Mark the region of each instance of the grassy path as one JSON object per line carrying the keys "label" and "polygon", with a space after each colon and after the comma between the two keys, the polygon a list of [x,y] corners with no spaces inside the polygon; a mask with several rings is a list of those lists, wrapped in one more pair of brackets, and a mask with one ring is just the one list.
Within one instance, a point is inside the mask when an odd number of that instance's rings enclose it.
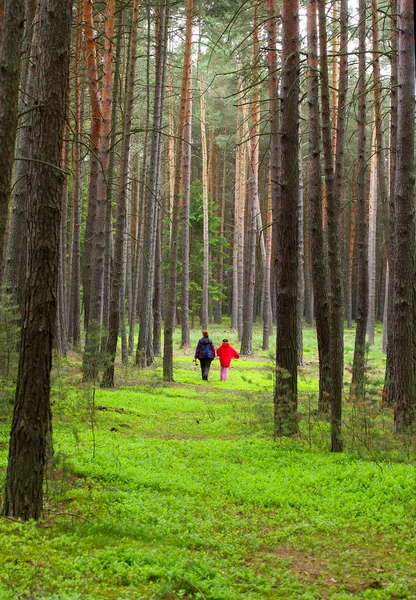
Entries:
{"label": "grassy path", "polygon": [[[59,600],[134,599],[266,600],[271,599],[375,599],[416,598],[416,470],[413,460],[398,460],[410,454],[408,446],[401,448],[388,429],[389,414],[378,415],[373,434],[364,439],[363,414],[368,427],[375,409],[372,392],[360,411],[355,405],[346,408],[350,453],[335,456],[327,452],[328,425],[316,417],[316,349],[306,333],[305,364],[300,373],[302,433],[298,439],[271,440],[273,372],[271,357],[256,350],[255,357],[234,362],[228,383],[219,382],[218,365],[213,364],[209,383],[202,382],[192,363],[192,351],[178,353],[175,362],[175,384],[167,385],[160,380],[160,364],[139,374],[132,368],[118,370],[116,390],[94,390],[82,383],[76,355],[56,366],[53,380],[55,460],[47,481],[45,518],[42,522],[22,524],[0,518],[0,600],[29,599]],[[9,423],[6,409],[0,422],[0,479],[3,486],[6,462]],[[381,377],[377,365],[372,367],[370,387]]]}

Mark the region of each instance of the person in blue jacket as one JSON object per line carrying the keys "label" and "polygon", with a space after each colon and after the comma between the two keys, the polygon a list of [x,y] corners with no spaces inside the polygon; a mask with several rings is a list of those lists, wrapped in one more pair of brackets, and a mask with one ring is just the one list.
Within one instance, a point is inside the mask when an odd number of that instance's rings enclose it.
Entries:
{"label": "person in blue jacket", "polygon": [[212,341],[209,337],[208,331],[203,329],[202,333],[203,337],[199,340],[195,351],[194,362],[198,359],[200,363],[202,378],[203,380],[207,381],[210,368],[212,360],[215,358],[215,348]]}

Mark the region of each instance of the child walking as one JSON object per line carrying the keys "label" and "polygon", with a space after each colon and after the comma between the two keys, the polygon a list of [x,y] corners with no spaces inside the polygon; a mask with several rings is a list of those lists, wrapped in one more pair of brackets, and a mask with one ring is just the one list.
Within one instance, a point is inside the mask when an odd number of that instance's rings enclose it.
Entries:
{"label": "child walking", "polygon": [[223,339],[221,346],[217,350],[217,355],[220,361],[220,381],[228,381],[228,373],[230,365],[232,358],[240,358],[239,354],[229,343],[227,339]]}

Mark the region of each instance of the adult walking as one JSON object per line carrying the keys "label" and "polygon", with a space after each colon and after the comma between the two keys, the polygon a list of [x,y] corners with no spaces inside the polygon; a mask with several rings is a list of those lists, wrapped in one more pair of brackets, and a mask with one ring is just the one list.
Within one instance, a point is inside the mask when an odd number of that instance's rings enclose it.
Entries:
{"label": "adult walking", "polygon": [[227,339],[223,339],[221,346],[217,350],[217,355],[220,361],[220,381],[227,381],[230,364],[232,359],[240,357],[239,353],[231,346]]}
{"label": "adult walking", "polygon": [[207,381],[210,368],[212,360],[215,358],[215,348],[211,339],[210,338],[207,330],[203,330],[202,333],[203,337],[199,340],[195,351],[194,362],[198,359],[200,363],[202,379]]}

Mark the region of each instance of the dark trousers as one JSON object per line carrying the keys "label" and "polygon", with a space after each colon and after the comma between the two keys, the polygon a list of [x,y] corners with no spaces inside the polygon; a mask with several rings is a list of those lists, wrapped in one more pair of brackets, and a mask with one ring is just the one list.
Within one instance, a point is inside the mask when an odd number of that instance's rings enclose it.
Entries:
{"label": "dark trousers", "polygon": [[202,358],[198,360],[200,360],[200,364],[202,377],[203,380],[208,380],[208,376],[212,360],[211,358]]}

